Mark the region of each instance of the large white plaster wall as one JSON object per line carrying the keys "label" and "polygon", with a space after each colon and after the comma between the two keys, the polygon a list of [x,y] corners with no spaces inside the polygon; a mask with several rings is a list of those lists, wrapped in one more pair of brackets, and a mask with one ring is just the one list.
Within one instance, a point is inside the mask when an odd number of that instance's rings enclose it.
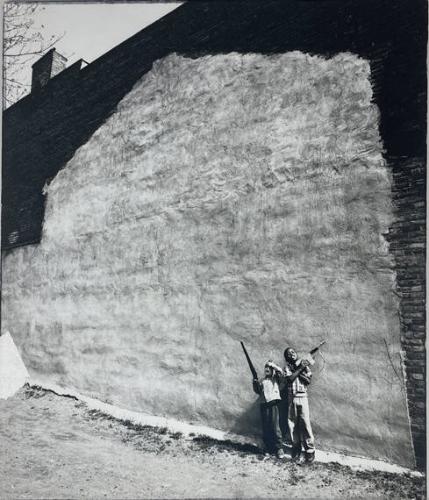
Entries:
{"label": "large white plaster wall", "polygon": [[17,249],[5,255],[3,269],[3,328],[11,331],[31,372],[126,408],[198,422],[244,434],[258,433],[258,408],[251,387],[251,378],[238,341],[244,340],[260,371],[269,356],[281,363],[283,349],[290,344],[304,352],[326,337],[325,358],[315,367],[310,403],[318,446],[412,464],[412,455],[400,361],[398,306],[393,290],[394,274],[384,236],[391,222],[390,177],[382,158],[377,109],[372,103],[368,63],[348,53],[327,60],[295,52],[281,55],[231,54],[190,59],[172,55],[156,63],[119,105],[117,110],[49,185],[42,244]]}

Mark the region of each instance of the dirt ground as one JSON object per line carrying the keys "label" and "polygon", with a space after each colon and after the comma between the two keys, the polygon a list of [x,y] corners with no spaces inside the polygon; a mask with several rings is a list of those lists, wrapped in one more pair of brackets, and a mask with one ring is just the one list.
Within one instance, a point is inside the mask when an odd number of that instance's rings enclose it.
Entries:
{"label": "dirt ground", "polygon": [[89,410],[84,403],[35,388],[25,387],[14,397],[0,403],[0,498],[214,498],[272,497],[293,498],[424,498],[424,479],[380,472],[358,472],[337,464],[295,465],[288,461],[266,458],[255,449],[218,443],[197,437],[184,438],[180,433],[172,434],[164,428],[151,428],[118,421],[94,410]]}

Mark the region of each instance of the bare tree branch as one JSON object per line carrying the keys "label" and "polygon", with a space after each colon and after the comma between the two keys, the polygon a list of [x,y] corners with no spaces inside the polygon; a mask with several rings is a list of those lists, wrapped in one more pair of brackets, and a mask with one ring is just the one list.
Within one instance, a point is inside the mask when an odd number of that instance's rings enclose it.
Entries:
{"label": "bare tree branch", "polygon": [[52,36],[47,42],[34,25],[34,13],[45,8],[39,4],[15,3],[4,3],[3,71],[3,109],[12,104],[24,96],[28,92],[29,85],[13,77],[20,74],[27,68],[30,61],[37,55],[42,55],[56,44],[66,35]]}

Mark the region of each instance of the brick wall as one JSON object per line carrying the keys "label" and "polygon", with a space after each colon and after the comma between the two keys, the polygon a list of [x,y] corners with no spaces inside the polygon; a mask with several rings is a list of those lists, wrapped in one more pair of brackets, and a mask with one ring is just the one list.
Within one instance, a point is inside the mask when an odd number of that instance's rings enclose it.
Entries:
{"label": "brick wall", "polygon": [[411,158],[407,159],[391,158],[389,162],[392,168],[394,185],[393,198],[396,215],[396,221],[391,228],[389,236],[390,248],[394,255],[396,264],[397,290],[400,300],[400,319],[401,335],[411,429],[417,465],[423,468],[425,464],[426,448],[426,370],[425,336],[426,327],[425,304],[426,246],[426,171],[424,158]]}
{"label": "brick wall", "polygon": [[255,2],[246,0],[242,2],[189,2],[115,48],[82,70],[80,61],[56,76],[42,89],[23,99],[3,114],[3,144],[2,244],[5,249],[40,241],[44,209],[43,185],[61,169],[74,153],[111,114],[120,100],[141,76],[151,68],[153,61],[173,52],[191,55],[206,53],[251,52],[273,53],[296,50],[328,56],[343,51],[353,52],[370,61],[375,101],[380,111],[380,130],[387,160],[392,169],[395,185],[393,194],[397,217],[389,236],[391,250],[395,256],[397,271],[397,292],[400,297],[400,312],[411,426],[418,465],[424,466],[425,368],[425,223],[426,89],[427,8],[425,0],[416,0],[410,9],[409,0],[344,0],[325,2],[301,2],[294,0]]}

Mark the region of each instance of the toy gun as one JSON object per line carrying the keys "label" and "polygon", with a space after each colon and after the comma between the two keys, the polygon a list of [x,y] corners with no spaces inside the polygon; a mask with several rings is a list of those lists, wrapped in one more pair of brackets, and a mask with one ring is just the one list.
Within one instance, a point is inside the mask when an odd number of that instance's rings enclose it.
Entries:
{"label": "toy gun", "polygon": [[240,342],[245,355],[251,372],[253,377],[253,379],[258,379],[257,373],[255,368],[250,358],[244,345],[242,341]]}
{"label": "toy gun", "polygon": [[312,349],[309,353],[309,354],[303,356],[302,359],[307,359],[305,360],[309,361],[310,365],[313,365],[315,361],[314,360],[313,356],[320,348],[320,347],[326,343],[326,340],[321,341],[318,346]]}

